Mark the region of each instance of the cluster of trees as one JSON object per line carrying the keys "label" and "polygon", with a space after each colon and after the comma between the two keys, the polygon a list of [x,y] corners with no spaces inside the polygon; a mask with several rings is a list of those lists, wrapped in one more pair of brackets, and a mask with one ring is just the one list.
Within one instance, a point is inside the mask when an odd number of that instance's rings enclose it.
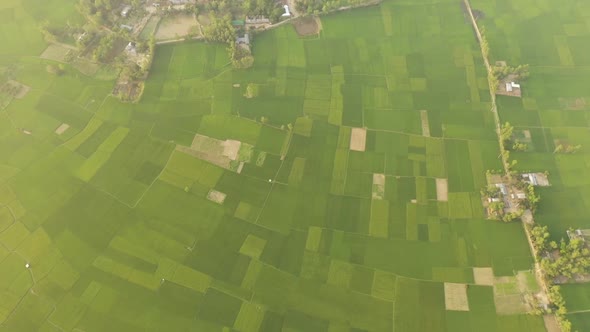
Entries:
{"label": "cluster of trees", "polygon": [[559,146],[558,144],[554,150],[554,153],[559,154],[559,153],[566,154],[574,154],[578,152],[582,147],[582,145],[567,145],[559,144]]}
{"label": "cluster of trees", "polygon": [[[540,256],[541,267],[548,277],[552,279],[559,276],[570,278],[577,274],[590,273],[590,251],[587,247],[583,238],[575,237],[569,240],[561,239],[559,243],[555,241],[550,241],[550,234],[546,226],[535,225],[530,228],[531,239]],[[557,258],[554,259],[551,253],[557,251]],[[568,231],[574,233],[573,228]]]}
{"label": "cluster of trees", "polygon": [[500,135],[504,148],[508,150],[524,152],[528,150],[528,145],[515,139],[513,135],[514,127],[508,122],[504,123],[501,127]]}
{"label": "cluster of trees", "polygon": [[333,1],[325,0],[297,0],[295,3],[295,8],[299,13],[306,14],[316,14],[329,12],[345,6],[357,6],[370,3],[377,2],[374,0],[331,0]]}
{"label": "cluster of trees", "polygon": [[242,3],[242,8],[245,12],[247,16],[252,17],[260,17],[260,16],[268,18],[271,22],[275,22],[279,21],[281,16],[284,12],[284,8],[280,4],[274,0],[244,0]]}
{"label": "cluster of trees", "polygon": [[574,238],[568,241],[561,239],[560,243],[552,241],[547,244],[547,250],[558,250],[559,254],[556,259],[551,258],[551,256],[546,256],[541,259],[541,266],[549,278],[554,278],[560,276],[571,278],[577,274],[589,273],[590,269],[590,250],[586,247],[584,239],[578,238]]}
{"label": "cluster of trees", "polygon": [[228,51],[231,57],[232,65],[236,68],[244,69],[252,66],[254,62],[254,57],[252,56],[250,51],[246,48],[236,44],[235,42],[229,44]]}
{"label": "cluster of trees", "polygon": [[102,62],[106,60],[108,56],[111,52],[113,48],[116,37],[114,34],[108,34],[102,37],[93,52],[93,60]]}
{"label": "cluster of trees", "polygon": [[207,2],[204,4],[197,4],[192,9],[197,15],[204,10],[216,14],[217,16],[229,13],[236,17],[244,14],[250,17],[263,17],[268,18],[271,22],[275,22],[279,21],[281,16],[284,12],[284,10],[280,3],[274,0],[245,0],[241,1],[235,0],[213,0]]}
{"label": "cluster of trees", "polygon": [[211,15],[211,20],[210,25],[203,28],[203,32],[204,38],[208,41],[218,42],[230,44],[235,42],[236,36],[236,32],[234,28],[231,23],[231,17],[229,14],[221,17],[218,17],[214,15]]}
{"label": "cluster of trees", "polygon": [[[581,273],[588,273],[590,270],[590,252],[582,239],[573,239],[569,241],[562,239],[559,244],[555,241],[550,241],[550,234],[546,226],[533,225],[529,228],[532,242],[537,251],[538,258],[540,261],[541,267],[548,282],[552,284],[552,279],[558,276],[564,276],[570,279],[574,274]],[[566,317],[567,311],[564,299],[560,291],[560,286],[554,285],[548,287],[548,295],[553,307],[549,309],[549,313],[554,313],[560,324],[562,331],[568,332],[571,331],[571,323]],[[557,250],[559,254],[557,259],[553,259],[550,254]]]}
{"label": "cluster of trees", "polygon": [[237,68],[247,68],[253,65],[254,59],[247,47],[243,47],[236,43],[236,32],[231,23],[231,15],[226,15],[218,19],[215,15],[211,17],[211,24],[203,29],[204,38],[209,41],[219,42],[229,44],[227,49],[233,66]]}
{"label": "cluster of trees", "polygon": [[548,296],[550,300],[554,307],[554,310],[550,308],[550,312],[554,312],[559,324],[562,332],[571,332],[572,325],[570,321],[566,318],[567,310],[565,301],[562,296],[560,286],[553,285],[548,288]]}
{"label": "cluster of trees", "polygon": [[515,67],[507,66],[493,66],[492,71],[493,75],[500,81],[506,78],[511,75],[516,76],[516,79],[522,80],[526,80],[530,76],[529,65],[525,64],[526,65],[519,65]]}

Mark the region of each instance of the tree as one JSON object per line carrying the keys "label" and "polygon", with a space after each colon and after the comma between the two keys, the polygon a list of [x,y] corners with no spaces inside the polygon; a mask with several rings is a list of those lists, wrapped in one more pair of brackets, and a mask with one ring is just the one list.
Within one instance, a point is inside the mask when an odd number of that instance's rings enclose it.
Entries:
{"label": "tree", "polygon": [[516,141],[513,144],[512,149],[515,151],[525,152],[528,148],[528,146],[527,144]]}
{"label": "tree", "polygon": [[565,150],[565,153],[572,154],[577,153],[582,147],[581,145],[577,145],[573,146],[574,145],[568,145]]}
{"label": "tree", "polygon": [[533,185],[529,184],[528,184],[526,188],[526,198],[524,202],[525,207],[529,209],[534,213],[536,209],[537,205],[540,200],[540,196],[536,193]]}
{"label": "tree", "polygon": [[511,140],[513,133],[514,127],[508,122],[507,122],[501,126],[500,135],[501,138],[505,145]]}
{"label": "tree", "polygon": [[230,45],[234,43],[236,36],[235,31],[231,23],[231,16],[227,15],[221,18],[218,18],[212,14],[211,19],[211,24],[207,26],[203,29],[203,35],[206,40],[211,41],[226,43]]}
{"label": "tree", "polygon": [[562,153],[564,150],[564,146],[561,144],[560,144],[556,146],[554,150],[554,153]]}
{"label": "tree", "polygon": [[539,252],[545,252],[550,248],[548,240],[550,236],[550,234],[547,229],[547,226],[542,226],[536,225],[532,227],[530,232],[531,234],[533,244]]}

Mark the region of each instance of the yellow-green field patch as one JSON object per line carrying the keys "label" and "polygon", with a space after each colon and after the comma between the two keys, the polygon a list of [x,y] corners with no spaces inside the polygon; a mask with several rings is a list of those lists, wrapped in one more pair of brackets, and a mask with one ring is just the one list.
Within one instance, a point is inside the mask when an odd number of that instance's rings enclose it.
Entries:
{"label": "yellow-green field patch", "polygon": [[260,258],[260,257],[263,252],[266,245],[266,240],[260,238],[253,235],[249,234],[243,243],[239,251],[241,253],[252,258],[256,258],[256,259]]}
{"label": "yellow-green field patch", "polygon": [[309,227],[308,232],[306,244],[306,250],[316,252],[319,250],[322,234],[322,229],[318,227]]}
{"label": "yellow-green field patch", "polygon": [[371,215],[369,227],[369,235],[374,237],[387,238],[389,234],[388,232],[389,222],[389,201],[383,200],[372,200],[371,211]]}

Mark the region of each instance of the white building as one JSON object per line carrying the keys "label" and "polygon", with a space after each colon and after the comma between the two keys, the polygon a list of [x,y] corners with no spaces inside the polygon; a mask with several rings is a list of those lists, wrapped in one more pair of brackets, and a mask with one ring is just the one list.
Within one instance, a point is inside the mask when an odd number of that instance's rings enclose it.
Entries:
{"label": "white building", "polygon": [[285,13],[280,16],[285,17],[290,17],[291,15],[289,8],[289,6],[288,5],[284,5]]}
{"label": "white building", "polygon": [[123,17],[127,17],[132,8],[132,7],[128,5],[124,7],[121,12],[121,16]]}
{"label": "white building", "polygon": [[520,84],[518,84],[514,82],[508,82],[510,83],[506,83],[506,91],[511,92],[515,89],[519,89],[521,88]]}

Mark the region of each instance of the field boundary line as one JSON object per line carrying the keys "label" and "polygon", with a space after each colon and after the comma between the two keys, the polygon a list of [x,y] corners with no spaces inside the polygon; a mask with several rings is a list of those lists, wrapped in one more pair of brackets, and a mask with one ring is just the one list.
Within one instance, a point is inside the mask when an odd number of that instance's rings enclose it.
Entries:
{"label": "field boundary line", "polygon": [[[133,205],[131,208],[135,209],[141,201],[146,194],[150,191],[152,187],[164,172],[168,166],[171,160],[173,155],[176,150],[175,151],[175,147],[170,153],[170,154],[166,163],[158,175],[159,176],[156,176],[152,182],[148,187]],[[175,146],[176,148],[176,143]]]}

